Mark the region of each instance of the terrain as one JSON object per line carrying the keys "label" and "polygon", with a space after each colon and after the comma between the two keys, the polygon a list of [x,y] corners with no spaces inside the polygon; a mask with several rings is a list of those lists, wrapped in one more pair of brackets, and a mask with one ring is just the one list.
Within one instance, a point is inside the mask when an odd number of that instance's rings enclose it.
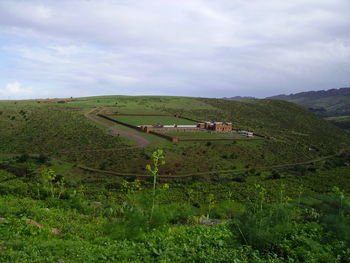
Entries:
{"label": "terrain", "polygon": [[324,117],[339,116],[345,116],[350,115],[350,88],[342,88],[338,89],[334,89],[315,91],[310,91],[287,95],[279,95],[267,98],[272,99],[284,100],[292,102],[303,106],[313,111],[319,115]]}
{"label": "terrain", "polygon": [[[35,100],[17,101],[0,101],[0,262],[222,262],[350,262],[350,206],[348,194],[350,190],[350,134],[299,105],[279,100],[233,100],[181,97],[143,96],[103,96],[67,100],[67,103],[39,103]],[[239,134],[177,133],[176,136],[186,138],[199,137],[207,141],[191,141],[175,142],[101,118],[98,114],[130,114],[179,115],[188,119],[186,123],[173,117],[147,116],[111,116],[132,125],[153,124],[194,124],[191,120],[232,122],[235,129],[252,131],[257,137],[243,140]],[[214,139],[228,136],[228,140],[220,141]]]}
{"label": "terrain", "polygon": [[[166,166],[161,170],[161,174],[184,174],[194,172],[232,170],[246,167],[263,166],[292,163],[316,159],[321,156],[335,154],[347,145],[349,136],[341,130],[302,108],[287,102],[270,100],[256,100],[234,101],[211,99],[176,97],[146,97],[109,96],[88,98],[63,104],[39,104],[33,101],[6,102],[1,104],[0,124],[2,132],[0,148],[3,155],[16,153],[60,155],[60,158],[71,163],[78,163],[94,168],[129,173],[142,174],[151,153],[158,148],[163,148],[169,158]],[[166,140],[149,134],[145,134],[121,125],[111,123],[96,116],[95,112],[85,114],[95,107],[102,107],[105,111],[123,113],[147,113],[176,114],[201,121],[232,121],[235,128],[252,131],[256,134],[273,138],[272,140],[212,142],[186,142],[174,144]],[[120,136],[117,131],[127,132],[130,136]],[[149,145],[148,147],[126,147],[139,144]],[[117,148],[123,149],[119,151],[110,151]],[[134,122],[136,117],[130,117]]]}
{"label": "terrain", "polygon": [[350,124],[349,120],[350,112],[350,88],[342,88],[336,89],[304,92],[294,94],[286,95],[279,95],[267,98],[272,99],[283,100],[295,103],[304,106],[318,115],[325,118],[341,128],[349,130]]}

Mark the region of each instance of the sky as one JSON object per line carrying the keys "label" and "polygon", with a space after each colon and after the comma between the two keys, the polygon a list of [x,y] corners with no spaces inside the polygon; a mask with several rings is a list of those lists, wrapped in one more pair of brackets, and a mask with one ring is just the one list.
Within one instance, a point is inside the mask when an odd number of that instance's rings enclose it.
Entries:
{"label": "sky", "polygon": [[92,96],[97,95],[167,95],[209,97],[253,96],[260,97],[305,91],[346,87],[350,86],[350,0],[295,0],[291,1],[271,0],[83,0],[0,0],[0,99],[15,99]]}

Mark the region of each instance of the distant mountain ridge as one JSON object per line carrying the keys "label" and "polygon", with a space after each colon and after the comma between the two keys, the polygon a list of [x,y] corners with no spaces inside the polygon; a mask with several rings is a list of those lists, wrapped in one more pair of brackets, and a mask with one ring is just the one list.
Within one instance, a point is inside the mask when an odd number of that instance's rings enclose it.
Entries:
{"label": "distant mountain ridge", "polygon": [[247,96],[236,96],[234,97],[225,97],[222,99],[237,100],[245,100],[252,99],[256,99],[255,97]]}
{"label": "distant mountain ridge", "polygon": [[287,95],[283,94],[277,95],[275,96],[267,97],[267,99],[275,99],[288,100],[302,98],[308,97],[311,98],[318,98],[330,96],[345,95],[350,95],[350,87],[343,87],[345,88],[333,89],[326,90],[312,91],[303,92],[292,94]]}
{"label": "distant mountain ridge", "polygon": [[294,94],[284,95],[285,94],[269,97],[266,99],[283,100],[295,103],[303,106],[314,112],[322,117],[350,116],[350,87],[343,87],[345,88],[334,89],[315,91],[302,92]]}

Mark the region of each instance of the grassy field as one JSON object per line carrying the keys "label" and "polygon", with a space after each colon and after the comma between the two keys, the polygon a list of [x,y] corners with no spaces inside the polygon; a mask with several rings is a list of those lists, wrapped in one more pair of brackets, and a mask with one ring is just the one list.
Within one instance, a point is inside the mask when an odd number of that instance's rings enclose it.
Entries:
{"label": "grassy field", "polygon": [[184,119],[174,117],[162,116],[111,116],[113,119],[133,125],[137,126],[142,125],[174,125],[172,124],[181,125],[193,125],[197,124],[196,122]]}
{"label": "grassy field", "polygon": [[207,132],[203,131],[205,132],[184,132],[164,133],[167,135],[182,139],[239,139],[237,140],[250,139],[248,140],[254,139],[254,137],[250,138],[247,137],[236,133],[215,133]]}

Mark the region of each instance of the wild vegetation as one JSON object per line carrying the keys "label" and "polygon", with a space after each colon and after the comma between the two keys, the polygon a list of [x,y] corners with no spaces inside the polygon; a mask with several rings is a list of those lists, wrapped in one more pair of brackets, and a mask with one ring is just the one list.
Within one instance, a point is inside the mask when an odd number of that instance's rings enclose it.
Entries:
{"label": "wild vegetation", "polygon": [[197,124],[196,122],[184,119],[174,117],[162,116],[113,116],[114,119],[133,125],[137,126],[142,125],[175,125],[173,124],[180,125],[193,125]]}
{"label": "wild vegetation", "polygon": [[346,88],[334,89],[326,90],[303,92],[294,94],[286,95],[278,95],[269,98],[271,99],[286,100],[303,106],[309,109],[319,115],[323,117],[327,117],[346,116],[350,114],[350,87]]}
{"label": "wild vegetation", "polygon": [[348,193],[350,189],[350,168],[343,165],[350,160],[349,155],[343,155],[328,161],[321,171],[310,169],[303,173],[297,169],[293,169],[288,173],[252,171],[227,183],[228,178],[219,177],[212,182],[203,181],[199,178],[193,178],[189,181],[163,183],[159,181],[158,173],[164,157],[161,150],[153,153],[150,163],[146,168],[149,172],[149,180],[143,181],[133,178],[121,179],[115,183],[115,188],[108,189],[101,187],[96,189],[96,185],[64,176],[54,170],[54,161],[43,157],[32,157],[24,156],[3,159],[1,163],[0,182],[0,235],[1,262],[224,262],[349,262],[350,206]]}
{"label": "wild vegetation", "polygon": [[350,116],[341,116],[337,117],[332,117],[324,118],[333,124],[337,126],[342,129],[350,131]]}
{"label": "wild vegetation", "polygon": [[[212,99],[174,97],[134,97],[112,96],[90,98],[59,105],[42,105],[32,101],[1,102],[0,187],[0,262],[168,262],[350,262],[350,170],[349,135],[343,131],[302,108],[287,102],[267,100],[232,101]],[[261,140],[210,142],[186,142],[175,144],[149,134],[142,133],[117,125],[107,127],[83,116],[96,106],[111,112],[137,113],[141,112],[178,114],[194,119],[232,121],[236,128],[250,130],[262,135],[271,136],[272,140]],[[136,133],[152,143],[146,147],[136,147],[130,140],[108,133],[113,128]],[[90,149],[107,149],[108,151],[84,151]],[[57,154],[62,151],[77,151],[72,153]]]}
{"label": "wild vegetation", "polygon": [[83,115],[81,109],[75,109],[70,107],[54,106],[49,105],[41,106],[32,105],[24,106],[16,104],[4,107],[0,104],[0,110],[2,113],[0,116],[0,126],[1,134],[0,149],[2,153],[55,153],[63,151],[78,150],[119,147],[128,145],[129,141],[121,137],[114,137],[101,131],[95,124],[88,121]]}

